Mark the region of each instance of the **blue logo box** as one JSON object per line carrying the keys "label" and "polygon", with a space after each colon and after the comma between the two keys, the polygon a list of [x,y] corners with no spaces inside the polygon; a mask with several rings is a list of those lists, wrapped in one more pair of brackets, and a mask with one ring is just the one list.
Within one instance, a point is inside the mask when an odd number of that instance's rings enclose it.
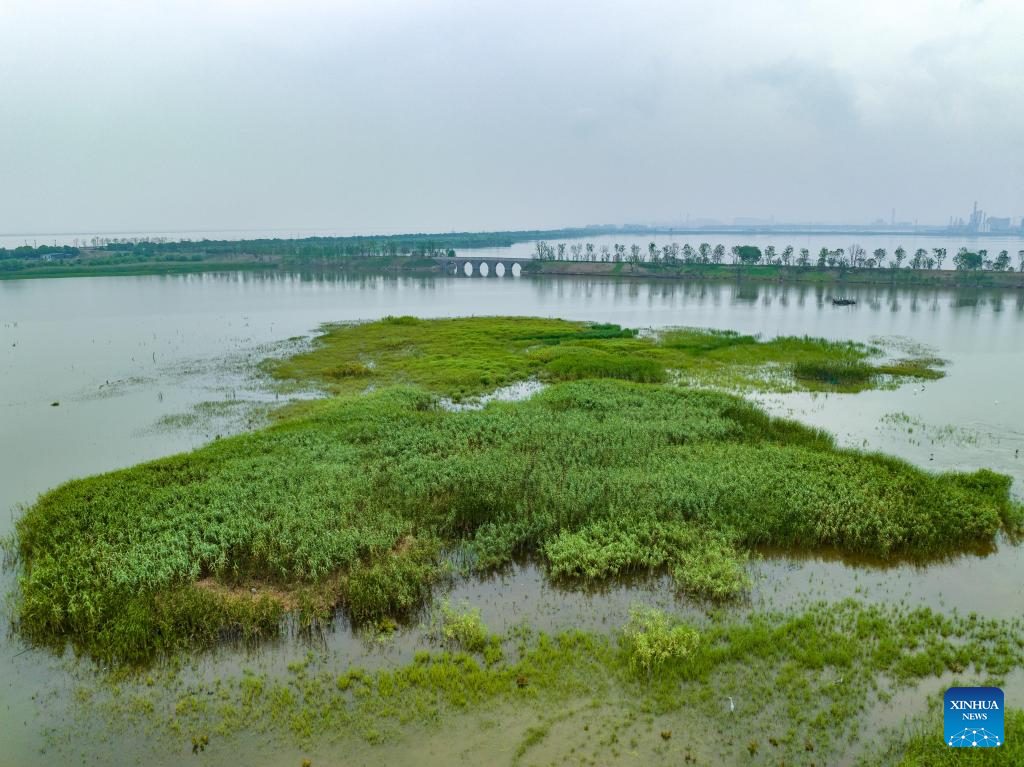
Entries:
{"label": "blue logo box", "polygon": [[972,748],[1001,746],[1004,741],[1004,695],[1001,689],[994,687],[952,687],[947,690],[944,697],[944,731],[945,741],[948,746]]}

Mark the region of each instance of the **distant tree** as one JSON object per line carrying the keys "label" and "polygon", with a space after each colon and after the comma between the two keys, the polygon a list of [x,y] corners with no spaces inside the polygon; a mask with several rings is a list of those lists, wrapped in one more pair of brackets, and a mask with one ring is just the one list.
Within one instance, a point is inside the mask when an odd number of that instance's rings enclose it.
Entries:
{"label": "distant tree", "polygon": [[1024,273],[1024,249],[1018,251],[1019,267],[1019,271]]}
{"label": "distant tree", "polygon": [[655,242],[650,242],[648,246],[648,255],[649,261],[653,264],[658,263],[659,259],[660,252],[658,247]]}
{"label": "distant tree", "polygon": [[705,242],[700,244],[698,248],[700,255],[700,262],[706,264],[710,262],[711,253],[712,249],[710,244]]}
{"label": "distant tree", "polygon": [[746,265],[758,263],[762,257],[762,253],[759,247],[748,245],[743,246],[734,246],[733,253],[740,263]]}
{"label": "distant tree", "polygon": [[933,248],[932,250],[937,268],[941,270],[945,259],[947,254],[947,248]]}
{"label": "distant tree", "polygon": [[715,264],[720,264],[724,260],[725,254],[725,246],[722,244],[717,244],[712,251],[712,259]]}
{"label": "distant tree", "polygon": [[682,255],[684,263],[693,263],[695,259],[695,252],[691,245],[687,243],[683,245],[682,251]]}
{"label": "distant tree", "polygon": [[855,268],[862,265],[866,256],[866,252],[864,248],[857,244],[853,244],[850,249],[850,260],[851,266],[855,267]]}
{"label": "distant tree", "polygon": [[871,257],[865,259],[864,264],[869,270],[875,268],[877,262],[875,258]]}
{"label": "distant tree", "polygon": [[587,255],[587,261],[595,261],[594,252],[594,247],[593,243],[588,242],[585,247]]}
{"label": "distant tree", "polygon": [[873,255],[875,260],[878,265],[884,264],[886,258],[887,252],[885,248],[878,248],[873,251]]}
{"label": "distant tree", "polygon": [[924,268],[924,262],[927,255],[927,250],[923,248],[917,248],[915,251],[910,263],[911,268],[917,270]]}
{"label": "distant tree", "polygon": [[680,253],[680,248],[679,243],[673,242],[670,247],[669,251],[670,257],[670,262],[674,264],[679,261]]}
{"label": "distant tree", "polygon": [[609,262],[611,258],[611,252],[609,246],[606,244],[602,244],[600,248],[600,260],[603,262]]}
{"label": "distant tree", "polygon": [[634,243],[630,247],[630,260],[633,270],[642,262],[642,251],[639,245]]}
{"label": "distant tree", "polygon": [[894,253],[895,259],[895,267],[900,268],[904,259],[906,258],[906,250],[901,246],[897,247]]}
{"label": "distant tree", "polygon": [[1010,265],[1010,258],[1007,250],[1001,250],[993,265],[993,269],[997,271],[1006,271]]}
{"label": "distant tree", "polygon": [[558,260],[564,260],[566,249],[566,243],[559,243],[557,246],[557,256]]}
{"label": "distant tree", "polygon": [[968,251],[966,247],[962,247],[954,257],[953,262],[956,269],[963,271],[980,269],[983,263],[983,259],[980,253]]}
{"label": "distant tree", "polygon": [[797,264],[802,267],[807,267],[810,262],[810,251],[806,248],[802,248],[798,259]]}
{"label": "distant tree", "polygon": [[625,246],[620,244],[614,244],[614,261],[617,263],[621,262],[625,260]]}
{"label": "distant tree", "polygon": [[765,263],[770,264],[774,263],[774,261],[776,254],[776,249],[774,245],[769,245],[764,248],[764,259]]}
{"label": "distant tree", "polygon": [[832,265],[844,267],[848,264],[845,254],[845,249],[839,248],[832,252],[831,256],[833,263]]}
{"label": "distant tree", "polygon": [[785,266],[789,266],[792,260],[794,252],[794,248],[792,245],[788,245],[783,249],[781,258],[782,262]]}
{"label": "distant tree", "polygon": [[582,244],[578,243],[573,243],[569,248],[572,261],[579,261],[581,258],[583,250]]}
{"label": "distant tree", "polygon": [[819,267],[824,267],[827,263],[829,256],[829,250],[823,246],[818,253],[817,263]]}
{"label": "distant tree", "polygon": [[535,243],[536,259],[541,260],[550,260],[549,253],[553,254],[553,249],[547,242],[540,240]]}

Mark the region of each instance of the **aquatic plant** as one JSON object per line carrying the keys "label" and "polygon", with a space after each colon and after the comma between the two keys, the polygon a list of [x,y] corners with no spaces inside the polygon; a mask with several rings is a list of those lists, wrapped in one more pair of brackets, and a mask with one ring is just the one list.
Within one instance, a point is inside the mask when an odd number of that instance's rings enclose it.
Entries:
{"label": "aquatic plant", "polygon": [[[891,457],[839,449],[825,433],[772,417],[737,396],[708,390],[636,383],[606,378],[555,383],[525,402],[491,402],[482,410],[451,412],[438,406],[436,392],[402,386],[304,403],[288,411],[270,428],[217,441],[193,452],[66,484],[42,496],[17,523],[17,551],[22,565],[17,621],[24,636],[44,642],[70,641],[95,657],[141,662],[179,646],[273,634],[284,610],[297,610],[319,621],[339,606],[357,623],[412,617],[445,572],[440,551],[461,549],[476,569],[487,570],[524,553],[542,557],[554,575],[596,579],[632,570],[667,567],[683,591],[720,600],[746,588],[744,560],[750,549],[762,544],[799,548],[827,546],[884,557],[936,555],[991,541],[999,531],[1019,528],[1022,509],[1009,498],[1009,478],[989,472],[929,474]],[[393,357],[379,358],[362,381],[404,376],[451,394],[480,379],[481,359],[489,359],[488,380],[498,380],[565,356],[564,341],[523,352],[522,336],[566,331],[566,322],[500,320],[482,327],[400,318],[339,331],[349,353],[361,346],[392,349]],[[587,339],[612,359],[661,354],[662,342],[604,331],[613,338]],[[465,356],[435,357],[419,348],[460,327],[474,327],[463,344]],[[315,375],[339,365],[338,350],[325,341],[322,358],[306,355],[291,368]],[[821,353],[819,342],[795,338],[780,347],[797,356]],[[763,349],[765,343],[738,342],[699,353],[699,361],[739,348]],[[693,344],[694,334],[666,337]],[[251,593],[254,582],[272,587]],[[722,358],[708,364],[727,370]]]}
{"label": "aquatic plant", "polygon": [[674,623],[663,611],[636,605],[631,611],[629,622],[623,629],[622,640],[629,654],[630,666],[635,670],[640,671],[649,677],[654,671],[668,663],[684,661],[695,651],[700,642],[700,634],[684,624]]}
{"label": "aquatic plant", "polygon": [[[920,729],[877,750],[877,727],[865,728],[872,706],[892,694],[953,671],[965,681],[1002,678],[1024,662],[1021,621],[992,621],[973,616],[947,617],[928,609],[893,605],[867,605],[848,600],[837,603],[815,603],[788,611],[742,615],[716,612],[689,626],[673,615],[638,606],[618,633],[513,631],[496,640],[513,650],[491,664],[465,651],[418,651],[413,661],[368,672],[334,656],[311,653],[288,666],[287,672],[251,671],[212,681],[181,674],[164,676],[156,689],[129,675],[123,684],[108,684],[94,677],[82,699],[91,711],[105,712],[113,726],[145,726],[159,748],[213,732],[220,740],[259,734],[281,744],[322,747],[334,741],[346,755],[361,745],[389,742],[422,748],[424,725],[443,735],[479,727],[481,718],[502,723],[492,737],[510,731],[497,747],[507,756],[543,742],[551,744],[544,762],[599,761],[618,743],[630,744],[629,760],[655,764],[677,755],[679,763],[731,763],[745,757],[752,741],[775,762],[829,764],[862,754],[864,764],[942,765],[950,750],[939,737],[941,716],[922,719]],[[1007,754],[1014,754],[1020,713],[1007,711]],[[692,735],[705,732],[709,720],[729,728],[714,738]],[[907,662],[923,654],[930,663]]]}
{"label": "aquatic plant", "polygon": [[[879,385],[881,373],[900,379],[941,377],[940,360],[924,356],[885,367],[870,362],[884,352],[880,346],[805,337],[780,337],[768,340],[729,331],[677,328],[645,335],[610,324],[592,324],[551,319],[495,317],[422,320],[410,317],[389,317],[377,322],[328,326],[310,350],[287,359],[267,362],[268,369],[281,380],[315,381],[334,393],[362,393],[369,385],[414,384],[456,399],[478,395],[526,378],[557,381],[599,377],[661,383],[671,370],[687,381],[704,385],[778,390],[823,389],[854,391]],[[856,369],[864,375],[833,380],[820,371],[827,366]],[[765,376],[767,370],[803,371],[804,375]]]}

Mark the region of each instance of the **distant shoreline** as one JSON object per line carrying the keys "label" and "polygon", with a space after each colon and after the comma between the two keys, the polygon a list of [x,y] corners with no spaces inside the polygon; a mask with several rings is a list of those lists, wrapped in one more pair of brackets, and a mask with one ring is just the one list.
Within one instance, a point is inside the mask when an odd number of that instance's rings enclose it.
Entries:
{"label": "distant shoreline", "polygon": [[[463,256],[456,259],[459,264],[470,261],[475,264],[514,261],[521,265],[523,277],[587,277],[726,282],[747,281],[761,283],[867,286],[1024,289],[1024,273],[1015,271],[866,268],[824,268],[808,266],[709,264],[637,264],[606,262],[545,261],[529,259],[497,258],[493,256]],[[149,276],[214,273],[218,272],[309,273],[363,275],[374,274],[447,276],[458,279],[503,279],[494,276],[480,277],[474,268],[474,277],[446,273],[443,258],[393,256],[349,257],[327,262],[247,258],[91,265],[86,261],[35,266],[0,274],[0,280],[37,279],[76,277]]]}

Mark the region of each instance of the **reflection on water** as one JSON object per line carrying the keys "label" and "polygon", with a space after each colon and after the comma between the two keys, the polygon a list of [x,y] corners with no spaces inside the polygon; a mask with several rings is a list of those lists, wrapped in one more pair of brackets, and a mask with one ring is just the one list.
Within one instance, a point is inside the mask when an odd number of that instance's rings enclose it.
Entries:
{"label": "reflection on water", "polygon": [[[787,395],[762,398],[769,409],[831,430],[845,444],[899,454],[931,470],[992,467],[1024,483],[1024,400],[1019,395],[1024,365],[1024,292],[907,290],[876,286],[842,288],[842,295],[857,299],[855,307],[832,306],[833,286],[563,278],[457,278],[236,273],[151,277],[0,281],[0,534],[9,534],[16,508],[62,481],[190,448],[245,422],[210,423],[182,417],[202,402],[209,413],[230,410],[234,403],[267,398],[266,390],[253,377],[254,364],[292,336],[306,337],[323,322],[377,318],[390,314],[437,316],[515,314],[615,322],[640,328],[685,325],[724,328],[767,336],[807,334],[861,340],[896,336],[931,347],[949,362],[948,376],[940,381],[854,395]],[[1024,612],[1024,549],[1004,544],[986,557],[966,556],[927,567],[866,568],[819,556],[771,558],[753,565],[757,580],[752,605],[786,606],[805,598],[898,600],[1000,616]],[[491,579],[457,584],[450,598],[479,604],[486,620],[499,630],[525,617],[541,628],[604,627],[619,624],[636,599],[691,609],[676,601],[669,581],[655,577],[589,594],[549,584],[540,571],[527,565]],[[46,728],[61,728],[72,682],[59,662],[0,633],[0,709],[5,716],[0,764],[40,763]],[[403,658],[419,640],[413,631],[387,645],[367,645],[340,621],[323,640],[344,655]],[[305,652],[299,641],[261,647],[260,658],[272,667]],[[238,653],[221,651],[203,660],[209,673],[226,673],[238,665]],[[0,580],[4,593],[15,587],[9,571]],[[32,698],[41,690],[45,705]]]}

